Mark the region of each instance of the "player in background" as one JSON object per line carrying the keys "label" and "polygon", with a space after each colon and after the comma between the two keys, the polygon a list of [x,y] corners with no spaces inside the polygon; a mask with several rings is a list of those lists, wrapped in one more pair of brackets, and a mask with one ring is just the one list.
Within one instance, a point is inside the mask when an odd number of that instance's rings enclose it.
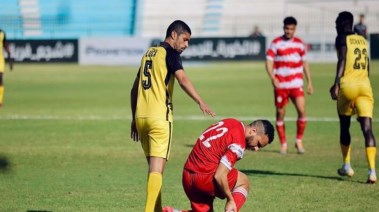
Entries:
{"label": "player in background", "polygon": [[3,49],[7,52],[7,56],[10,69],[11,71],[13,68],[13,62],[6,38],[5,32],[4,31],[0,29],[0,107],[3,105],[4,89],[3,77],[5,69],[5,61],[3,53]]}
{"label": "player in background", "polygon": [[342,168],[338,169],[338,174],[342,176],[353,176],[354,172],[350,164],[351,139],[349,130],[351,121],[351,116],[356,113],[358,118],[365,141],[366,153],[369,169],[368,178],[367,183],[375,183],[377,179],[375,168],[376,156],[376,142],[372,130],[372,119],[374,103],[371,85],[369,78],[369,58],[368,47],[366,39],[362,36],[355,34],[352,29],[353,23],[353,15],[349,12],[344,11],[339,14],[336,20],[336,25],[337,35],[335,43],[338,59],[335,80],[330,90],[331,98],[337,101],[337,109],[339,117],[340,129],[340,143],[343,160],[343,164]]}
{"label": "player in background", "polygon": [[354,25],[354,32],[358,34],[358,35],[362,35],[366,40],[368,38],[367,33],[367,27],[364,23],[365,16],[364,14],[360,14],[359,18],[359,22],[358,23]]}
{"label": "player in background", "polygon": [[135,141],[140,140],[148,163],[147,195],[145,209],[146,212],[158,211],[162,212],[161,199],[162,175],[167,161],[169,158],[173,125],[172,111],[173,109],[172,99],[175,77],[181,87],[199,106],[201,111],[205,114],[215,116],[215,114],[202,99],[194,87],[184,71],[180,55],[188,46],[191,35],[191,31],[188,25],[182,21],[176,20],[168,27],[165,39],[159,46],[149,48],[142,58],[140,67],[133,86],[131,90],[131,107],[132,111],[131,138]]}
{"label": "player in background", "polygon": [[[191,205],[192,211],[197,212],[214,211],[213,204],[215,197],[223,199],[226,198],[225,211],[230,212],[235,212],[239,211],[245,202],[249,191],[249,184],[248,177],[243,173],[234,168],[234,166],[238,160],[242,159],[246,149],[254,151],[257,151],[273,141],[274,137],[274,127],[268,120],[257,120],[247,125],[235,119],[228,118],[210,126],[199,136],[185,164],[183,172],[182,181],[185,192],[190,201]],[[162,211],[167,212],[179,211],[168,206]]]}
{"label": "player in background", "polygon": [[306,106],[303,88],[303,74],[304,72],[307,82],[307,93],[312,96],[313,90],[309,65],[306,59],[306,49],[301,39],[294,36],[296,30],[297,22],[295,18],[291,17],[286,17],[284,20],[284,35],[281,36],[274,39],[266,53],[266,70],[272,82],[274,88],[274,92],[276,112],[276,127],[281,144],[281,148],[280,153],[285,154],[287,153],[287,144],[285,130],[285,124],[284,120],[286,111],[286,106],[290,98],[296,108],[298,116],[297,121],[297,132],[295,146],[299,154],[303,154],[304,152],[303,142],[302,142],[304,131],[306,127]]}

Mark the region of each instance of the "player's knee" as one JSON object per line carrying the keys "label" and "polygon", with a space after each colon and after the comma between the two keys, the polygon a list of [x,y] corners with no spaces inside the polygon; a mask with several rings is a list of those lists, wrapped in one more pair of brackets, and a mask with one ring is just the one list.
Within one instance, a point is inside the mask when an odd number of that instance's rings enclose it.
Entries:
{"label": "player's knee", "polygon": [[247,191],[249,191],[250,184],[249,181],[248,176],[241,172],[239,172],[238,179],[236,185],[236,187],[242,187]]}
{"label": "player's knee", "polygon": [[364,134],[367,135],[372,134],[372,130],[371,125],[367,124],[363,124],[362,126],[361,124],[361,129]]}

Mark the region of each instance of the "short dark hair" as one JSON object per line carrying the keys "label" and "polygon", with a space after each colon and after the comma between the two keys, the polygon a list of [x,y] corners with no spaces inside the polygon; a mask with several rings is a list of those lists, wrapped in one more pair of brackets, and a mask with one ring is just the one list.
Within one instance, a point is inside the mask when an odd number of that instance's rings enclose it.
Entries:
{"label": "short dark hair", "polygon": [[288,17],[287,17],[283,20],[284,26],[289,25],[293,25],[291,24],[296,25],[297,25],[297,21],[294,17],[290,16]]}
{"label": "short dark hair", "polygon": [[339,25],[348,25],[351,29],[354,21],[354,18],[352,14],[353,13],[351,13],[347,11],[342,11],[344,12],[340,12],[336,20],[336,24]]}
{"label": "short dark hair", "polygon": [[173,31],[174,31],[179,35],[183,33],[188,32],[191,36],[191,30],[189,26],[184,22],[180,20],[175,20],[175,21],[171,23],[167,29],[166,34],[166,38],[170,37],[172,32]]}
{"label": "short dark hair", "polygon": [[262,124],[263,126],[264,134],[267,135],[269,140],[269,144],[271,144],[274,139],[274,137],[275,131],[273,126],[270,121],[261,119],[254,121],[249,125],[252,126],[257,126],[258,124]]}

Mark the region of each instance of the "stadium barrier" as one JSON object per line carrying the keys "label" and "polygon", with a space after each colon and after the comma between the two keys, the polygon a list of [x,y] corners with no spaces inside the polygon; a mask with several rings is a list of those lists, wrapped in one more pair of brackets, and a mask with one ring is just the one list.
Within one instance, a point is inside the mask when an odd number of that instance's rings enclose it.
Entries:
{"label": "stadium barrier", "polygon": [[259,37],[255,38],[249,37],[216,37],[214,38],[193,38],[191,39],[189,47],[183,52],[182,56],[183,60],[196,61],[209,61],[232,60],[265,60],[266,41],[266,37]]}
{"label": "stadium barrier", "polygon": [[[161,40],[136,37],[120,37],[116,38],[112,37],[96,38],[67,39],[39,40],[7,40],[15,62],[61,62],[78,63],[82,65],[139,65],[141,57],[149,46],[157,45]],[[260,60],[265,60],[266,45],[269,45],[265,37],[259,37],[255,38],[247,37],[212,37],[210,38],[192,38],[189,47],[183,52],[182,57],[183,61],[220,61],[224,60],[228,61],[233,60],[237,61]],[[336,61],[336,55],[333,41],[323,43],[308,37],[306,41],[308,53],[308,61],[313,62],[319,61],[326,62]],[[379,34],[371,34],[370,42],[372,59],[377,59],[379,54],[377,48],[379,41]]]}
{"label": "stadium barrier", "polygon": [[145,52],[151,43],[151,39],[148,39],[136,37],[120,37],[118,38],[81,38],[79,41],[79,64],[84,65],[135,65],[140,63],[141,57]]}
{"label": "stadium barrier", "polygon": [[[157,39],[151,39],[136,37],[121,37],[115,38],[111,37],[97,38],[89,37],[91,38],[81,38],[78,40],[73,39],[41,40],[8,40],[11,52],[15,62],[63,62],[78,63],[82,65],[136,65],[140,63],[141,57],[149,46],[157,44]],[[191,39],[191,44],[182,55],[183,60],[194,61],[237,60],[264,60],[265,56],[265,37],[253,38],[231,38],[195,38]]]}
{"label": "stadium barrier", "polygon": [[78,62],[78,41],[75,39],[60,39],[58,40],[6,40],[9,44],[10,51],[15,62],[74,62]]}

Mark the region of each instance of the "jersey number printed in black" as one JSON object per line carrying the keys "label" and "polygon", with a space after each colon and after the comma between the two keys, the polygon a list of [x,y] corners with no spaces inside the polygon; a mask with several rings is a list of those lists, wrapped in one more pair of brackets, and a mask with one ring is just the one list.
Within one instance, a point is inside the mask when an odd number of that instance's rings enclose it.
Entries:
{"label": "jersey number printed in black", "polygon": [[[354,55],[356,55],[355,61],[353,67],[355,70],[359,70],[361,69],[365,70],[367,65],[367,50],[364,48],[362,51],[358,48],[357,47],[354,51]],[[362,56],[363,54],[364,60],[363,62],[360,62]]]}
{"label": "jersey number printed in black", "polygon": [[144,71],[143,73],[145,77],[146,75],[147,79],[148,80],[142,80],[143,84],[143,88],[146,90],[150,88],[151,86],[151,75],[150,71],[152,68],[152,62],[151,60],[147,60],[145,63],[144,67]]}

